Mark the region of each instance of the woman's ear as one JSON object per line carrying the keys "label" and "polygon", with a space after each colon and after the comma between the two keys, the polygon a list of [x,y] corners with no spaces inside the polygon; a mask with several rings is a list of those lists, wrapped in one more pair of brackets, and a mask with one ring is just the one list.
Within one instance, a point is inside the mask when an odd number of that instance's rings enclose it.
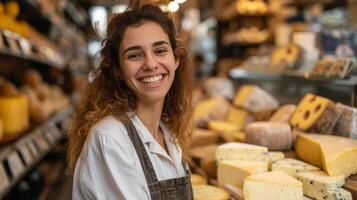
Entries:
{"label": "woman's ear", "polygon": [[175,71],[179,66],[180,62],[180,58],[179,57],[176,61],[175,59],[175,66],[174,64]]}

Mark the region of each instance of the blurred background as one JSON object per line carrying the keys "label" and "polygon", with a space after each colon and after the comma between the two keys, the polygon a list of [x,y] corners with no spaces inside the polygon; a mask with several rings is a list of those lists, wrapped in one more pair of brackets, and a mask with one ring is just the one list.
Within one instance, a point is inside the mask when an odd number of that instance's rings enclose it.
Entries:
{"label": "blurred background", "polygon": [[[79,100],[83,90],[91,79],[90,72],[97,67],[101,59],[98,54],[104,37],[107,23],[111,15],[125,11],[129,1],[121,0],[0,0],[0,199],[71,199],[71,177],[65,173],[66,163],[66,137],[74,107]],[[306,92],[312,92],[351,106],[356,106],[357,79],[355,74],[357,47],[357,0],[161,0],[141,1],[158,5],[173,18],[180,37],[189,50],[189,55],[193,64],[195,80],[193,107],[205,98],[221,95],[231,101],[235,92],[242,84],[257,84],[277,98],[281,104],[288,103],[297,103]]]}

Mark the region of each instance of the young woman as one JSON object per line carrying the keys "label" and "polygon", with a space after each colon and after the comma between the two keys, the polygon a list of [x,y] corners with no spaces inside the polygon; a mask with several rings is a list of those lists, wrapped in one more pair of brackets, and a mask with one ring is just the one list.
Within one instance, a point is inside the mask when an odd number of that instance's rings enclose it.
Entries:
{"label": "young woman", "polygon": [[111,18],[107,28],[107,35],[100,53],[102,60],[93,82],[89,84],[75,115],[74,123],[69,136],[69,170],[74,171],[73,184],[73,199],[124,199],[133,200],[156,199],[193,199],[190,177],[187,165],[183,158],[189,122],[192,81],[192,74],[185,49],[177,42],[174,25],[170,17],[157,7],[150,5],[143,6],[115,15]]}

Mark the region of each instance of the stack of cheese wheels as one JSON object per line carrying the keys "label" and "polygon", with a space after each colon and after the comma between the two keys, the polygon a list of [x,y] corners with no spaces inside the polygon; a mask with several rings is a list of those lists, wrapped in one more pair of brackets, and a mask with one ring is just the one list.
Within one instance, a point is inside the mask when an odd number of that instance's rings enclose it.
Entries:
{"label": "stack of cheese wheels", "polygon": [[3,80],[0,83],[0,117],[3,123],[3,129],[5,137],[10,137],[18,134],[24,131],[29,125],[29,120],[28,101],[27,96],[19,95],[15,86],[12,84]]}

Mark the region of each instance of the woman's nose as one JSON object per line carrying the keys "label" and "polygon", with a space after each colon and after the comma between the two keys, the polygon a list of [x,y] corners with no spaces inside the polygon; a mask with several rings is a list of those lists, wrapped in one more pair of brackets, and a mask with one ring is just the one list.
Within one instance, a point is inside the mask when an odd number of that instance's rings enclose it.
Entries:
{"label": "woman's nose", "polygon": [[144,70],[151,70],[156,69],[158,68],[158,64],[155,58],[156,57],[150,54],[149,54],[145,56],[145,60],[143,61],[145,61],[143,67]]}

